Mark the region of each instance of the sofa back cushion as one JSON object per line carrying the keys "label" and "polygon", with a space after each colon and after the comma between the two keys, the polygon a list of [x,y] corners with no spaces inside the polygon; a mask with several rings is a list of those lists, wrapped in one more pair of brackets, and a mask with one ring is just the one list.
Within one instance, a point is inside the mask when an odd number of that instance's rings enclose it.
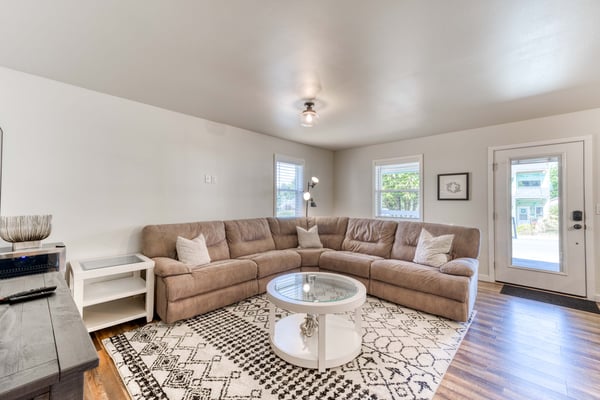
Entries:
{"label": "sofa back cushion", "polygon": [[245,219],[225,221],[225,228],[227,240],[229,247],[231,258],[237,258],[243,256],[267,251],[276,249],[274,241],[266,218],[257,218],[255,219]]}
{"label": "sofa back cushion", "polygon": [[436,237],[442,235],[453,234],[454,236],[450,253],[450,259],[461,258],[459,257],[478,258],[480,241],[480,233],[479,229],[459,226],[418,222],[404,221],[399,221],[390,258],[408,261],[412,261],[415,255],[415,251],[422,228],[426,229],[431,234]]}
{"label": "sofa back cushion", "polygon": [[199,222],[172,224],[150,225],[144,227],[142,231],[142,253],[148,257],[165,257],[177,259],[176,246],[177,236],[192,240],[202,233],[204,235],[211,261],[217,261],[229,258],[229,250],[226,239],[224,222],[220,221],[208,221],[204,222]]}
{"label": "sofa back cushion", "polygon": [[324,217],[321,216],[317,217],[308,217],[308,228],[317,225],[320,239],[323,247],[335,250],[341,250],[342,245],[347,228],[349,217]]}
{"label": "sofa back cushion", "polygon": [[277,250],[296,248],[298,247],[298,240],[296,227],[299,226],[307,230],[308,226],[308,222],[306,218],[277,218],[269,217],[267,219],[272,236]]}
{"label": "sofa back cushion", "polygon": [[355,252],[387,258],[389,258],[393,243],[397,223],[394,221],[389,221],[373,219],[349,218],[348,226],[342,246],[342,250]]}

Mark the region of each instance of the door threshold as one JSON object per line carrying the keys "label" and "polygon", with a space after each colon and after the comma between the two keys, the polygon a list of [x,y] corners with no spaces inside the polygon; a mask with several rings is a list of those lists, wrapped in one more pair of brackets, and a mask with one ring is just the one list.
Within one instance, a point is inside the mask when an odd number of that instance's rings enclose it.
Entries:
{"label": "door threshold", "polygon": [[503,287],[500,291],[500,294],[508,295],[546,303],[559,306],[593,313],[600,314],[600,310],[597,303],[578,296],[574,296],[566,294],[522,286],[503,283]]}

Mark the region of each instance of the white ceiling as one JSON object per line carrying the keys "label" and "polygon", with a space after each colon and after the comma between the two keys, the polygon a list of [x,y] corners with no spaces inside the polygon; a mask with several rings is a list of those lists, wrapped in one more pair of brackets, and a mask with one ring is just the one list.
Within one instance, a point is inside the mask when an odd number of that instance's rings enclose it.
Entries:
{"label": "white ceiling", "polygon": [[[325,148],[340,149],[600,107],[600,0],[370,0],[285,1],[281,0],[87,0],[0,0],[0,65],[52,79],[262,133]],[[300,128],[298,118],[303,98],[313,96],[317,87],[317,108],[321,116],[318,127]]]}

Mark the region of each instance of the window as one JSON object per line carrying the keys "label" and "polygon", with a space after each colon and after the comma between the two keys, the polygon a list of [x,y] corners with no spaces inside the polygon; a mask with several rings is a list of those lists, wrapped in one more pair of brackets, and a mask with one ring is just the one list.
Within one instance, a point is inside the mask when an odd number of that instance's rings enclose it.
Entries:
{"label": "window", "polygon": [[303,198],[303,180],[304,161],[280,155],[275,155],[274,178],[275,176],[274,199],[274,215],[277,217],[300,217],[304,215]]}
{"label": "window", "polygon": [[374,160],[374,213],[376,218],[394,218],[414,220],[422,220],[422,173],[421,169],[422,159],[422,155],[384,160]]}
{"label": "window", "polygon": [[527,221],[529,218],[528,212],[528,208],[522,207],[519,210],[519,220],[522,221]]}
{"label": "window", "polygon": [[517,173],[517,183],[518,187],[540,187],[544,176],[544,172],[529,172],[527,173]]}

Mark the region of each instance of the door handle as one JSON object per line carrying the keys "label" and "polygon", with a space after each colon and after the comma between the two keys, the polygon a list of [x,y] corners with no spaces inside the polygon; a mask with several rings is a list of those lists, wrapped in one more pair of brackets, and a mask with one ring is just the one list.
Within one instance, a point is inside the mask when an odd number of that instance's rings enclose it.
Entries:
{"label": "door handle", "polygon": [[575,224],[574,226],[573,224],[573,229],[578,230],[582,229],[584,227],[580,224]]}

